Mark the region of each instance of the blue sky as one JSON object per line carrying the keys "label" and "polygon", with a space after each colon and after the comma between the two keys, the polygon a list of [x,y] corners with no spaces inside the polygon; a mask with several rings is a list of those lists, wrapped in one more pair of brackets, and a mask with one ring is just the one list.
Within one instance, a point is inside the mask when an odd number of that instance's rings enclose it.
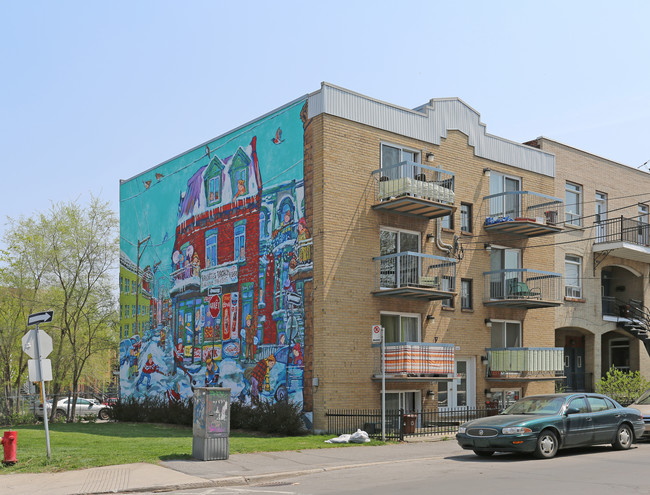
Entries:
{"label": "blue sky", "polygon": [[0,233],[6,216],[19,217],[48,209],[52,201],[87,200],[91,193],[108,201],[118,211],[119,183],[320,87],[321,80],[411,109],[437,97],[459,97],[479,112],[488,132],[520,143],[542,135],[637,168],[650,158],[650,37],[647,26],[650,13],[650,2],[554,1],[407,1],[250,2],[214,1],[6,1],[0,2],[0,148],[4,152]]}

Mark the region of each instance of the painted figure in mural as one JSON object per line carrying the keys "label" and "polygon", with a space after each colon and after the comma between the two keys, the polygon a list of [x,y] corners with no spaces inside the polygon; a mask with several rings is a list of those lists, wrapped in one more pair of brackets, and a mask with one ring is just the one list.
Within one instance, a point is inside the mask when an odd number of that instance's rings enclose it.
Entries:
{"label": "painted figure in mural", "polygon": [[304,217],[299,220],[298,227],[298,234],[297,238],[298,248],[298,263],[307,263],[311,261],[311,246],[304,243],[310,238],[310,234],[307,228],[306,221]]}
{"label": "painted figure in mural", "polygon": [[274,355],[271,355],[258,363],[253,370],[251,376],[251,399],[253,402],[257,402],[259,395],[262,391],[270,392],[270,370],[274,367],[276,360]]}
{"label": "painted figure in mural", "polygon": [[290,359],[290,363],[298,366],[302,366],[303,364],[303,356],[300,344],[299,342],[296,342],[293,347],[292,350],[292,354],[289,359]]}
{"label": "painted figure in mural", "polygon": [[158,365],[154,364],[152,354],[150,353],[147,358],[146,364],[142,367],[142,372],[139,379],[136,383],[135,388],[138,389],[140,384],[143,382],[146,377],[147,380],[147,391],[151,386],[151,375],[154,373],[159,373],[165,375],[159,368]]}
{"label": "painted figure in mural", "polygon": [[237,191],[233,198],[233,202],[234,201],[240,196],[246,195],[246,191],[245,182],[242,178],[237,181]]}
{"label": "painted figure in mural", "polygon": [[128,365],[128,378],[130,379],[135,376],[136,376],[137,372],[137,358],[134,347],[130,347],[129,354],[124,356],[121,360],[120,365],[127,363]]}
{"label": "painted figure in mural", "polygon": [[208,356],[206,360],[206,368],[205,387],[214,387],[218,386],[219,374],[219,369],[217,365],[214,361],[211,356]]}
{"label": "painted figure in mural", "polygon": [[254,340],[255,338],[255,332],[252,323],[252,315],[248,314],[246,317],[245,335],[246,349],[246,358],[254,362],[255,352],[256,352]]}
{"label": "painted figure in mural", "polygon": [[200,275],[200,261],[199,257],[197,253],[194,253],[192,260],[192,276],[197,277],[201,276]]}
{"label": "painted figure in mural", "polygon": [[167,397],[170,403],[179,402],[181,399],[180,388],[180,384],[177,380],[173,385],[172,388],[167,389],[166,393],[165,394]]}
{"label": "painted figure in mural", "polygon": [[159,346],[164,350],[165,350],[165,346],[166,332],[164,327],[162,327],[160,331],[160,333]]}
{"label": "painted figure in mural", "polygon": [[183,366],[184,352],[184,347],[182,342],[182,338],[179,337],[176,345],[173,352],[174,356],[174,360],[176,365],[181,367]]}

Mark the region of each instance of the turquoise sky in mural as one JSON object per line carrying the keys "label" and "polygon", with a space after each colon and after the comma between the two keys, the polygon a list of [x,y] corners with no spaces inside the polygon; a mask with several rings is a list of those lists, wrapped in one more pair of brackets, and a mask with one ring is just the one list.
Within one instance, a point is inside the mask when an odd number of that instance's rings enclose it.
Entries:
{"label": "turquoise sky in mural", "polygon": [[[162,266],[169,262],[174,244],[179,194],[186,189],[188,179],[201,167],[207,165],[210,161],[206,154],[206,146],[210,147],[210,155],[224,159],[233,154],[240,146],[245,147],[249,145],[253,136],[257,136],[257,148],[263,185],[265,189],[292,179],[303,178],[302,136],[303,130],[300,112],[305,100],[299,100],[221,137],[145,172],[121,184],[120,190],[121,248],[135,263],[137,252],[137,241],[152,236],[143,252],[140,264],[146,266],[162,260]],[[278,129],[281,128],[281,142],[275,142]],[[162,178],[158,181],[155,174],[162,174]],[[144,185],[151,180],[149,188]]]}

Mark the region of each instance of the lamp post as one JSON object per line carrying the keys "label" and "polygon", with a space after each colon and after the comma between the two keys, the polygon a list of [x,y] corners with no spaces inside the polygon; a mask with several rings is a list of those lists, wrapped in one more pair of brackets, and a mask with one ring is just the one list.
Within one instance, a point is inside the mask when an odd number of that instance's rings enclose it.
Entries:
{"label": "lamp post", "polygon": [[138,241],[137,250],[136,276],[136,313],[135,318],[136,330],[136,334],[139,334],[138,316],[140,311],[139,304],[140,282],[140,276],[139,271],[140,261],[141,257],[144,252],[144,247],[142,254],[140,251],[141,247],[145,244],[150,240],[150,235],[141,241]]}

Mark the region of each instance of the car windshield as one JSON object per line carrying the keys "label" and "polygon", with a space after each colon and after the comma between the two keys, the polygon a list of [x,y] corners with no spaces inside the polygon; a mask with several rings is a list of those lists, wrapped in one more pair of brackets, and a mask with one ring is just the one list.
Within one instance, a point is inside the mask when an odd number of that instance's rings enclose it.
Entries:
{"label": "car windshield", "polygon": [[648,390],[640,397],[635,401],[635,404],[644,405],[650,405],[650,390]]}
{"label": "car windshield", "polygon": [[558,414],[564,402],[564,398],[560,397],[547,397],[542,396],[538,397],[532,397],[521,399],[504,410],[502,414],[528,414],[551,415]]}

